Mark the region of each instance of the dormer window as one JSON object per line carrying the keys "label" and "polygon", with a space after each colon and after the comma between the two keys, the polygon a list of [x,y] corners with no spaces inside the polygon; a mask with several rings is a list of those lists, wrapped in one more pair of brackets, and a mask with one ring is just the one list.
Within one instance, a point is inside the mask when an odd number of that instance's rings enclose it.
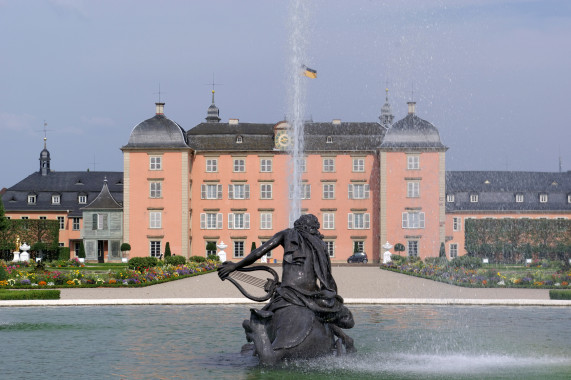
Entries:
{"label": "dormer window", "polygon": [[86,204],[87,202],[87,195],[79,195],[78,198],[78,203],[81,204]]}
{"label": "dormer window", "polygon": [[326,143],[332,143],[333,141],[332,136],[327,136],[326,141]]}
{"label": "dormer window", "polygon": [[475,203],[479,202],[478,201],[478,194],[471,194],[470,197],[470,202]]}
{"label": "dormer window", "polygon": [[548,199],[548,194],[544,193],[542,193],[539,195],[539,199],[540,203],[547,203]]}
{"label": "dormer window", "polygon": [[242,136],[237,136],[236,139],[236,143],[242,143],[243,141],[243,140]]}
{"label": "dormer window", "polygon": [[571,194],[568,194],[567,197],[567,202],[571,204]]}
{"label": "dormer window", "polygon": [[36,204],[37,196],[34,194],[29,194],[28,197],[28,204],[32,205],[35,204]]}
{"label": "dormer window", "polygon": [[454,194],[448,194],[446,197],[446,201],[450,203],[453,203],[455,201],[455,197]]}
{"label": "dormer window", "polygon": [[521,194],[516,194],[515,199],[516,202],[518,203],[522,203],[524,200],[524,195],[520,193]]}
{"label": "dormer window", "polygon": [[56,194],[54,195],[52,195],[52,204],[55,205],[59,205],[60,203],[61,198],[60,195]]}

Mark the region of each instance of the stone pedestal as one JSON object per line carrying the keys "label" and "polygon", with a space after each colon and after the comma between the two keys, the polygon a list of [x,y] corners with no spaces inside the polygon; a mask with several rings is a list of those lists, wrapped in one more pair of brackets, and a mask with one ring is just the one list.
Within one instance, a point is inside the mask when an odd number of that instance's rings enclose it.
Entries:
{"label": "stone pedestal", "polygon": [[13,254],[14,256],[12,261],[15,262],[19,262],[20,260],[20,252],[18,251],[17,251],[13,252]]}
{"label": "stone pedestal", "polygon": [[218,255],[220,259],[221,262],[223,262],[227,261],[226,251],[225,253],[224,249],[228,247],[222,240],[218,245],[217,243],[217,247],[219,250]]}

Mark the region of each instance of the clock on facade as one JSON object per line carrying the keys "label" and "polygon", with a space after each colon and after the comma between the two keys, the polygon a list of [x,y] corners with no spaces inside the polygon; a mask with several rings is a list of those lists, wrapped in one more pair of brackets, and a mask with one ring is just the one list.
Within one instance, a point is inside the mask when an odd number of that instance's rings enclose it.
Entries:
{"label": "clock on facade", "polygon": [[287,130],[281,130],[276,132],[275,139],[275,147],[278,149],[283,149],[287,148],[290,144],[291,140]]}

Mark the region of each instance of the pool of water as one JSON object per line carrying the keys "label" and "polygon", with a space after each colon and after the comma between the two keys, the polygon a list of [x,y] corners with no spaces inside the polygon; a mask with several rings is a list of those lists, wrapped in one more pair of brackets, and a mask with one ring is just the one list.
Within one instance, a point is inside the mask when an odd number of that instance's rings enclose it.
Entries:
{"label": "pool of water", "polygon": [[259,367],[256,358],[240,356],[239,350],[246,341],[240,324],[249,314],[249,306],[135,306],[0,308],[0,335],[2,339],[2,359],[0,363],[0,374],[7,379],[73,379],[88,378],[111,379],[299,379],[475,379],[571,379],[571,308],[532,307],[397,306],[352,306],[356,325],[349,333],[355,340],[358,353],[341,358],[329,357],[316,360],[289,362],[278,368]]}

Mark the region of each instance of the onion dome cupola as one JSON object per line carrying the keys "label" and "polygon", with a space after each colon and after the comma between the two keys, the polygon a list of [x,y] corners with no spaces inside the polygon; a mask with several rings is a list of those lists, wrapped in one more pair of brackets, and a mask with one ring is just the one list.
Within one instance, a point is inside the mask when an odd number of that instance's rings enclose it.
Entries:
{"label": "onion dome cupola", "polygon": [[379,116],[380,124],[387,129],[392,125],[394,119],[394,115],[392,113],[391,108],[388,97],[388,93],[389,89],[387,87],[386,89],[386,101],[384,105],[382,106],[381,111],[381,115]]}
{"label": "onion dome cupola", "polygon": [[215,100],[214,96],[215,92],[216,91],[212,90],[212,103],[209,107],[207,113],[207,117],[205,118],[208,123],[219,123],[221,119],[219,116],[219,109],[215,104]]}
{"label": "onion dome cupola", "polygon": [[44,149],[41,151],[39,161],[40,159],[40,172],[42,176],[47,176],[50,172],[50,162],[51,160],[49,151],[47,149],[47,139],[48,138],[44,137]]}
{"label": "onion dome cupola", "polygon": [[164,115],[164,103],[156,103],[156,114],[155,116],[140,123],[133,128],[128,143],[124,148],[188,148],[186,133],[183,128],[175,122],[171,120]]}
{"label": "onion dome cupola", "polygon": [[408,149],[412,148],[423,149],[434,149],[438,150],[442,149],[447,150],[446,146],[442,144],[437,128],[431,123],[418,117],[415,113],[415,102],[408,102],[408,115],[404,118],[396,122],[387,130],[380,148],[391,149]]}

